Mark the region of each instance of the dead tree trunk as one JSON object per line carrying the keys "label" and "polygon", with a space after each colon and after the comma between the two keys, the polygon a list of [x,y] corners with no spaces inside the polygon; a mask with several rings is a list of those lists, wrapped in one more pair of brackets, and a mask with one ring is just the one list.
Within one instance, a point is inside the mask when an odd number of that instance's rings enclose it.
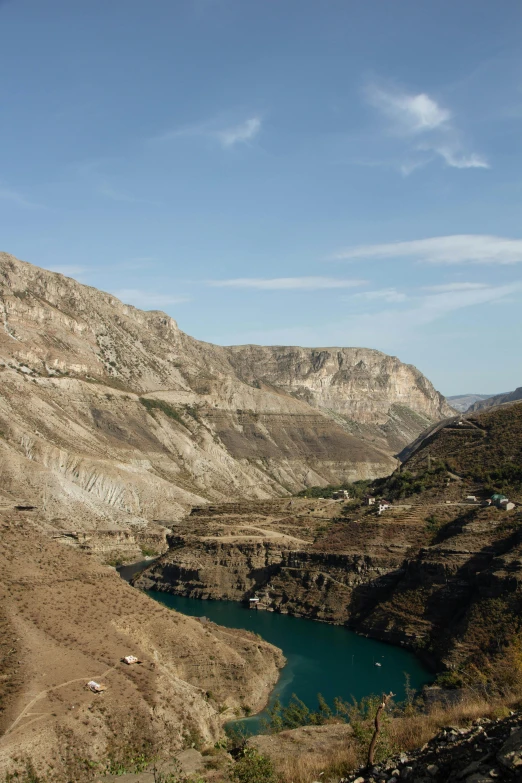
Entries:
{"label": "dead tree trunk", "polygon": [[374,757],[377,740],[380,730],[381,713],[383,712],[386,707],[388,702],[394,695],[391,691],[388,695],[383,694],[381,702],[376,712],[374,723],[374,732],[369,747],[368,754],[367,767],[369,768],[374,765]]}

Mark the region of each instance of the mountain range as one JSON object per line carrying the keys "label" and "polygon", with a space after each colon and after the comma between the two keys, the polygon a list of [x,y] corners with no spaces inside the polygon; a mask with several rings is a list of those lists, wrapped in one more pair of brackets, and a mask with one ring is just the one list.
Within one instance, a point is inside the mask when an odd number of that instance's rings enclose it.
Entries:
{"label": "mountain range", "polygon": [[173,319],[160,311],[143,312],[108,294],[2,253],[0,257],[0,379],[0,465],[4,503],[20,500],[39,509],[41,525],[64,532],[129,528],[139,532],[154,519],[165,524],[182,517],[191,505],[240,497],[257,499],[286,496],[307,486],[383,476],[396,466],[395,454],[429,425],[454,413],[448,404],[417,369],[383,353],[365,348],[319,348],[240,346],[224,347],[196,340],[180,330]]}

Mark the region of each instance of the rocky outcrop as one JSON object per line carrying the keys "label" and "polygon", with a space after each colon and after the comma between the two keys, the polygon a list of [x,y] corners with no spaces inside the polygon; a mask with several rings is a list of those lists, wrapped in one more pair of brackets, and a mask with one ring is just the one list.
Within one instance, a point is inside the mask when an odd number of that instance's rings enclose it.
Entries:
{"label": "rocky outcrop", "polygon": [[519,711],[507,718],[499,719],[482,718],[476,719],[471,727],[450,726],[442,730],[423,747],[410,753],[391,757],[369,769],[362,768],[343,779],[344,783],[371,783],[378,781],[396,783],[400,780],[408,780],[417,783],[487,783],[493,780],[504,781],[519,781],[522,767],[522,715]]}
{"label": "rocky outcrop", "polygon": [[166,539],[167,529],[152,524],[140,529],[117,529],[103,530],[97,529],[85,531],[65,531],[56,534],[52,537],[61,543],[70,545],[78,548],[84,553],[96,556],[105,563],[118,564],[137,561],[144,555],[159,555],[167,549],[167,543]]}
{"label": "rocky outcrop", "polygon": [[41,522],[53,530],[139,529],[154,520],[167,527],[195,504],[238,497],[265,498],[285,496],[308,486],[386,475],[397,464],[393,454],[433,421],[448,414],[448,405],[416,369],[380,352],[360,349],[327,349],[223,347],[200,342],[183,333],[172,318],[160,312],[143,312],[97,290],[0,253],[0,379],[0,467],[3,491],[11,499],[25,496],[39,508]]}

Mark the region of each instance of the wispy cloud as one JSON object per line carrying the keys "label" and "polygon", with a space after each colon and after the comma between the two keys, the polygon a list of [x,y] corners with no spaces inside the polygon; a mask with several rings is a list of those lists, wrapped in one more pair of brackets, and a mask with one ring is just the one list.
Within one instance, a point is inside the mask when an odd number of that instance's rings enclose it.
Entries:
{"label": "wispy cloud", "polygon": [[436,264],[451,264],[468,263],[509,265],[522,262],[522,239],[512,239],[490,235],[451,235],[410,241],[357,246],[341,250],[332,256],[330,260],[374,259],[397,258],[414,258],[420,261]]}
{"label": "wispy cloud", "polygon": [[451,117],[450,111],[438,105],[436,101],[424,93],[412,95],[396,90],[386,90],[376,85],[369,85],[366,89],[366,95],[369,103],[386,115],[392,121],[392,128],[398,133],[415,134],[439,128],[447,124]]}
{"label": "wispy cloud", "polygon": [[149,292],[138,289],[121,289],[113,292],[115,296],[126,304],[130,304],[145,309],[153,309],[160,308],[174,304],[180,304],[190,301],[190,297],[153,292]]}
{"label": "wispy cloud", "polygon": [[102,182],[97,185],[97,189],[100,194],[116,202],[142,204],[155,204],[159,203],[150,200],[137,197],[120,189],[115,188],[107,182]]}
{"label": "wispy cloud", "polygon": [[248,142],[258,135],[261,129],[261,119],[258,117],[251,117],[241,124],[216,132],[216,135],[220,141],[223,147],[227,148],[235,146],[237,144]]}
{"label": "wispy cloud", "polygon": [[[436,156],[443,159],[447,166],[458,169],[489,168],[489,164],[484,157],[476,153],[470,153],[465,150],[462,139],[462,135],[455,124],[452,112],[426,93],[411,94],[394,86],[382,86],[371,84],[366,87],[365,94],[367,101],[385,117],[388,123],[387,130],[393,135],[407,140],[409,152],[407,161],[398,167],[406,177],[416,169],[425,165]],[[412,151],[416,156],[411,159]]]}
{"label": "wispy cloud", "polygon": [[214,287],[225,287],[239,289],[278,290],[311,290],[343,288],[343,289],[356,287],[367,283],[363,280],[350,280],[316,276],[308,277],[266,278],[242,278],[223,280],[212,280],[206,281],[207,285]]}
{"label": "wispy cloud", "polygon": [[24,195],[17,191],[12,189],[0,186],[0,200],[8,201],[20,207],[30,209],[38,209],[43,208],[43,205],[32,201],[26,198]]}
{"label": "wispy cloud", "polygon": [[154,137],[148,141],[153,142],[163,142],[185,137],[201,137],[215,140],[226,150],[242,144],[246,144],[253,140],[260,132],[262,127],[261,117],[254,115],[237,124],[224,126],[216,120],[212,120],[174,129]]}
{"label": "wispy cloud", "polygon": [[470,282],[454,282],[450,283],[428,286],[424,286],[422,290],[444,293],[444,292],[463,291],[470,291],[488,288],[488,284],[484,283]]}
{"label": "wispy cloud", "polygon": [[388,303],[398,303],[406,301],[409,297],[405,292],[399,291],[395,288],[387,288],[356,293],[351,296],[350,299],[355,299],[367,301],[380,301]]}
{"label": "wispy cloud", "polygon": [[490,168],[489,163],[482,157],[474,153],[467,155],[461,152],[454,147],[442,145],[442,146],[427,147],[442,157],[448,166],[459,169],[480,168]]}
{"label": "wispy cloud", "polygon": [[437,321],[443,320],[454,312],[476,306],[483,306],[510,301],[509,297],[522,293],[522,281],[502,286],[488,286],[479,290],[465,290],[434,293],[414,298],[402,307],[387,308],[376,312],[374,308],[366,312],[352,312],[344,319],[317,327],[300,326],[247,333],[240,336],[242,342],[251,342],[263,344],[320,346],[351,345],[370,347],[396,352],[399,346],[424,338],[424,328]]}

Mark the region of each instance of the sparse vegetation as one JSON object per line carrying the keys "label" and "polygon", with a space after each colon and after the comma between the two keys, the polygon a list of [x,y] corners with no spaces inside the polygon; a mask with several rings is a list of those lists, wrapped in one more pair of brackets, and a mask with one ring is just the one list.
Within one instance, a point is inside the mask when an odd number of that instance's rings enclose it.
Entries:
{"label": "sparse vegetation", "polygon": [[[265,728],[271,733],[276,733],[285,729],[293,729],[301,726],[310,725],[322,725],[332,718],[334,714],[320,693],[317,697],[318,701],[318,708],[315,712],[311,710],[293,693],[287,706],[283,707],[280,701],[276,700],[274,704],[267,709],[268,719],[265,723]],[[337,718],[342,713],[336,712]],[[336,706],[341,706],[340,700]]]}
{"label": "sparse vegetation", "polygon": [[160,554],[159,553],[156,549],[150,547],[144,546],[142,546],[141,549],[142,555],[145,557],[156,557]]}
{"label": "sparse vegetation", "polygon": [[180,411],[175,408],[166,402],[161,400],[140,397],[139,400],[141,404],[145,407],[147,411],[152,415],[153,411],[158,410],[165,414],[169,418],[181,424],[184,424]]}
{"label": "sparse vegetation", "polygon": [[231,769],[230,776],[231,780],[237,783],[279,783],[273,763],[268,757],[259,753],[253,748],[246,748],[235,762]]}
{"label": "sparse vegetation", "polygon": [[367,492],[368,488],[372,483],[370,480],[361,480],[353,483],[345,482],[338,485],[316,486],[310,487],[297,493],[296,497],[315,498],[332,498],[334,493],[341,490],[347,490],[352,498],[356,500],[361,500]]}

